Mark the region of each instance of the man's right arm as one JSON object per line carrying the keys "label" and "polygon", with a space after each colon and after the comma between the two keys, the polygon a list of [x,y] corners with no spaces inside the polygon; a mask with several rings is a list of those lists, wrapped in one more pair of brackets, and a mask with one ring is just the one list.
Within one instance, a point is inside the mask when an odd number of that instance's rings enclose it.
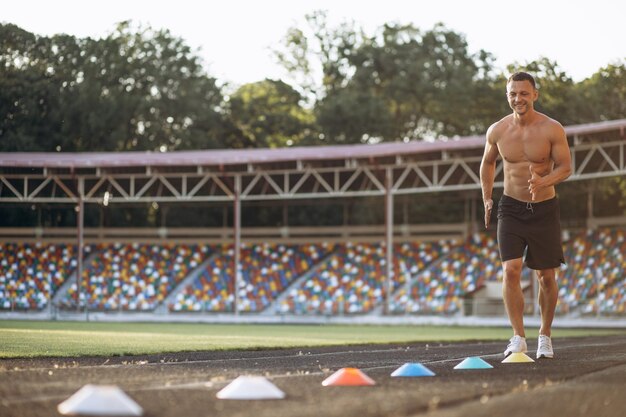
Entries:
{"label": "man's right arm", "polygon": [[497,148],[495,135],[494,132],[495,128],[493,124],[488,130],[486,136],[485,148],[480,167],[480,177],[483,200],[485,211],[485,229],[489,226],[492,208],[493,206],[492,193],[495,176],[495,170],[497,158],[499,153]]}

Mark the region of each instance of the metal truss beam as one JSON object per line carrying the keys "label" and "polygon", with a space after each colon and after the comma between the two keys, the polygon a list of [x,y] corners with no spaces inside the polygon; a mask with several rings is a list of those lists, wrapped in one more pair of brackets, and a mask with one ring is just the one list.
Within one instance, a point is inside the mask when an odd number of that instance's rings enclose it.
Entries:
{"label": "metal truss beam", "polygon": [[[421,160],[419,156],[404,155],[381,162],[345,159],[344,163],[329,167],[302,164],[290,169],[274,169],[250,165],[242,172],[204,172],[206,168],[199,166],[192,172],[159,172],[154,167],[141,173],[101,172],[64,174],[43,171],[37,174],[0,174],[0,203],[76,203],[81,199],[86,203],[103,203],[106,199],[108,204],[166,202],[232,202],[235,197],[234,185],[239,180],[241,184],[240,200],[247,201],[380,196],[385,195],[386,170],[389,169],[391,177],[391,193],[396,195],[480,189],[479,171],[481,156],[474,153],[452,156],[444,152]],[[573,173],[569,181],[584,180],[626,175],[626,139],[589,142],[575,140],[571,148]],[[495,187],[501,187],[503,179],[502,164],[499,160],[496,169]]]}

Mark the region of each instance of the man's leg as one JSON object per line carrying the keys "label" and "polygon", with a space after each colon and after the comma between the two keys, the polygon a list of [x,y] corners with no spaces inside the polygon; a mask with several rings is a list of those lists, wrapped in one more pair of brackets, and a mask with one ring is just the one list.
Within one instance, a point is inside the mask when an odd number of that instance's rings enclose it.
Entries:
{"label": "man's leg", "polygon": [[555,269],[546,269],[537,271],[538,280],[539,282],[538,299],[541,315],[541,327],[539,331],[539,335],[551,336],[551,328],[557,303],[558,295],[558,288],[555,277]]}
{"label": "man's leg", "polygon": [[[523,264],[521,257],[516,259],[508,260],[503,263],[503,270],[504,274],[503,283],[503,298],[509,319],[513,329],[514,335],[525,337],[523,321],[524,300],[521,285],[521,272]],[[554,315],[554,308],[552,311]]]}

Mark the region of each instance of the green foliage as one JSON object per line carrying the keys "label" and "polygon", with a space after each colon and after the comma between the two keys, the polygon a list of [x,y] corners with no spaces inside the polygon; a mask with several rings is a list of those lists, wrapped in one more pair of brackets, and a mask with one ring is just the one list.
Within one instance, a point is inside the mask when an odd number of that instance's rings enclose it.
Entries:
{"label": "green foliage", "polygon": [[605,120],[612,120],[624,118],[626,114],[626,60],[622,59],[601,69],[589,78],[576,85],[575,91],[578,97],[582,99],[582,104],[579,108],[577,116],[581,122],[595,122]]}
{"label": "green foliage", "polygon": [[312,35],[307,36],[304,30],[291,29],[285,38],[283,51],[277,53],[279,62],[290,72],[311,77],[312,68],[321,67],[322,79],[321,85],[310,87],[311,83],[306,85],[317,99],[316,106],[317,122],[327,143],[368,143],[389,140],[406,140],[430,137],[462,135],[483,132],[496,117],[501,117],[501,105],[492,106],[496,101],[491,55],[484,51],[470,55],[465,37],[438,24],[432,30],[423,32],[411,25],[385,25],[373,36],[369,37],[345,23],[335,28],[329,28],[324,12],[317,12],[307,17]]}
{"label": "green foliage", "polygon": [[364,40],[364,35],[356,31],[353,24],[345,22],[335,28],[328,26],[328,12],[319,10],[305,16],[308,26],[308,30],[299,28],[290,28],[282,41],[283,49],[274,49],[274,55],[279,63],[290,73],[296,84],[302,88],[303,94],[309,99],[314,101],[322,99],[328,93],[345,87],[345,81],[352,70],[349,58],[352,54]]}
{"label": "green foliage", "polygon": [[[69,35],[37,36],[11,24],[0,25],[0,151],[113,151],[142,150],[159,151],[193,149],[265,147],[412,140],[443,136],[483,134],[489,125],[509,112],[503,93],[506,76],[495,71],[491,54],[482,50],[470,54],[465,36],[439,24],[425,31],[411,25],[387,24],[370,35],[349,22],[331,26],[326,12],[317,11],[306,16],[307,27],[289,29],[275,55],[295,82],[291,85],[281,80],[264,80],[242,86],[225,99],[223,91],[227,87],[205,73],[200,59],[183,41],[164,30],[137,27],[122,21],[111,34],[101,39],[79,38]],[[540,89],[538,108],[565,125],[622,118],[626,111],[626,75],[624,59],[617,61],[577,84],[552,60],[541,58],[535,62],[509,65],[509,71],[524,69],[536,74]]]}
{"label": "green foliage", "polygon": [[313,114],[301,106],[303,99],[300,93],[284,82],[267,79],[263,81],[242,86],[230,97],[230,108],[232,121],[242,133],[244,140],[241,145],[247,147],[260,147],[267,148],[291,146],[300,144],[312,135],[313,121]]}
{"label": "green foliage", "polygon": [[164,30],[134,29],[129,22],[123,22],[110,35],[102,39],[80,39],[66,35],[38,37],[12,25],[0,25],[0,133],[2,150],[81,151],[168,150],[224,147],[237,132],[224,115],[222,92],[216,80],[204,74],[201,63],[184,42]]}
{"label": "green foliage", "polygon": [[385,138],[393,135],[393,117],[384,98],[372,94],[371,92],[354,87],[350,87],[337,92],[331,92],[322,100],[318,104],[316,108],[317,122],[323,132],[323,137],[329,139],[327,143],[365,143],[378,142]]}
{"label": "green foliage", "polygon": [[59,121],[55,111],[59,106],[58,84],[54,78],[54,74],[47,62],[48,58],[49,42],[45,39],[38,38],[14,25],[0,25],[0,149],[7,151],[32,151],[55,150],[42,141],[55,143],[61,139],[58,130]]}

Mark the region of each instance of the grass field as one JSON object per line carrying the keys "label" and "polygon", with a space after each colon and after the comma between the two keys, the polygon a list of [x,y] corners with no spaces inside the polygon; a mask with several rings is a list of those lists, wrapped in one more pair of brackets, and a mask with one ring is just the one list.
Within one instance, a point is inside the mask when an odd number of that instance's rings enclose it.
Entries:
{"label": "grass field", "polygon": [[[87,356],[109,356],[151,354],[170,352],[304,347],[378,343],[439,342],[473,340],[507,340],[512,333],[509,328],[432,326],[322,325],[240,325],[157,323],[106,323],[43,321],[0,321],[0,358],[66,357]],[[554,337],[568,337],[616,334],[623,334],[625,330],[597,329],[555,329]],[[528,332],[527,337],[536,337],[536,329]]]}

